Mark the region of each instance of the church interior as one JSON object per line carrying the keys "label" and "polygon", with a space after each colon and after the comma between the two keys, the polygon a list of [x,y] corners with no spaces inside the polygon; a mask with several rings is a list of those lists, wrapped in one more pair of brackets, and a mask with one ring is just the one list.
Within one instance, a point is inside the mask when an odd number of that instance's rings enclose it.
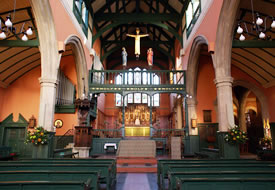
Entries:
{"label": "church interior", "polygon": [[275,0],[92,0],[1,0],[0,7],[0,189],[153,189],[257,189],[261,188],[274,189],[275,185],[275,109]]}

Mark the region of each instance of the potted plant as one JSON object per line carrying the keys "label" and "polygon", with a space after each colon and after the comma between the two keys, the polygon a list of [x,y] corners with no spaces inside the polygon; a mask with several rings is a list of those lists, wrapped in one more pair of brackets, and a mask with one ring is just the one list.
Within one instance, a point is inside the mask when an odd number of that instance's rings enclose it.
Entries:
{"label": "potted plant", "polygon": [[225,138],[224,138],[226,142],[232,145],[236,145],[237,143],[237,145],[246,143],[247,139],[248,141],[247,134],[247,133],[240,130],[241,129],[237,126],[233,126],[235,127],[231,128],[225,136]]}
{"label": "potted plant", "polygon": [[28,131],[25,141],[26,144],[30,143],[33,145],[32,150],[33,148],[32,154],[32,158],[48,158],[49,153],[47,144],[49,143],[49,132],[42,127],[41,126],[39,127],[35,127],[34,130]]}
{"label": "potted plant", "polygon": [[238,159],[240,158],[240,154],[239,145],[242,144],[246,143],[247,139],[248,141],[247,134],[247,133],[243,131],[241,131],[239,127],[235,125],[233,128],[229,129],[229,131],[225,133],[224,140],[225,141],[223,150],[224,154],[224,158],[231,159]]}
{"label": "potted plant", "polygon": [[263,150],[270,150],[271,149],[271,145],[272,141],[270,137],[264,137],[259,140],[259,144]]}
{"label": "potted plant", "polygon": [[28,131],[27,136],[25,141],[26,145],[27,143],[31,143],[35,145],[41,145],[39,144],[43,145],[48,143],[48,131],[44,129],[44,128],[40,126],[41,127],[35,127],[34,130],[30,131]]}

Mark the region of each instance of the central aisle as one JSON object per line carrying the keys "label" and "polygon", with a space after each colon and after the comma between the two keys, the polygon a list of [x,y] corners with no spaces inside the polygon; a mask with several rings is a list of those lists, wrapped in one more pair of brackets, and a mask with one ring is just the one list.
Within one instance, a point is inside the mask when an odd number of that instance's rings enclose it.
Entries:
{"label": "central aisle", "polygon": [[156,190],[158,189],[157,184],[157,174],[155,173],[118,173],[117,176],[116,190]]}

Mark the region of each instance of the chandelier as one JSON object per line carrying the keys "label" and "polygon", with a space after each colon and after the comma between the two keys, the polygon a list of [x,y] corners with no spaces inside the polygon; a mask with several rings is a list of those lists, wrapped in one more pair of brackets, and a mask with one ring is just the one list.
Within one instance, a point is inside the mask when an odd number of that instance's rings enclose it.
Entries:
{"label": "chandelier", "polygon": [[[270,31],[275,28],[275,19],[273,16],[269,16],[261,17],[262,16],[258,13],[254,14],[253,0],[251,0],[251,5],[252,19],[252,23],[248,23],[247,21],[241,20],[238,23],[237,33],[240,34],[239,40],[242,41],[243,41],[246,39],[244,33],[248,34],[249,35],[255,35],[256,32],[257,37],[261,39],[265,39],[269,40],[271,38],[270,36],[266,36],[266,32]],[[247,24],[251,24],[252,25],[250,30],[248,30]],[[271,20],[271,25],[269,26],[267,25],[267,21],[270,20]],[[244,26],[244,30],[243,28]]]}
{"label": "chandelier", "polygon": [[[6,17],[6,21],[3,23],[3,27],[1,22],[5,20],[1,17],[0,18],[0,39],[6,39],[9,34],[12,33],[15,35],[16,35],[16,28],[14,27],[12,22],[13,22],[15,18],[16,0],[14,1],[13,18],[11,18],[11,13]],[[25,30],[25,24],[24,22],[19,33],[20,34],[22,35],[21,40],[26,41],[28,41],[28,36],[31,36],[33,33],[32,27],[30,25],[27,30],[26,28]]]}

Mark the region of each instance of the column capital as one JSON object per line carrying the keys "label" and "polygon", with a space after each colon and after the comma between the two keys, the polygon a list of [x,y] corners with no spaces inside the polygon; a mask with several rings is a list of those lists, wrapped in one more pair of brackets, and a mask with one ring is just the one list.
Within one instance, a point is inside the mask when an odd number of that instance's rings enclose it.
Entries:
{"label": "column capital", "polygon": [[57,84],[58,82],[58,80],[53,78],[40,78],[38,79],[41,85],[41,83],[50,83]]}
{"label": "column capital", "polygon": [[226,76],[222,77],[217,77],[214,81],[216,85],[216,87],[225,86],[232,86],[233,80],[234,79],[230,76]]}
{"label": "column capital", "polygon": [[195,98],[190,99],[189,97],[186,101],[187,105],[190,106],[196,106],[198,102],[197,101]]}
{"label": "column capital", "polygon": [[37,79],[39,80],[41,86],[51,86],[56,87],[57,83],[58,85],[58,80],[57,79],[49,78],[41,78]]}

